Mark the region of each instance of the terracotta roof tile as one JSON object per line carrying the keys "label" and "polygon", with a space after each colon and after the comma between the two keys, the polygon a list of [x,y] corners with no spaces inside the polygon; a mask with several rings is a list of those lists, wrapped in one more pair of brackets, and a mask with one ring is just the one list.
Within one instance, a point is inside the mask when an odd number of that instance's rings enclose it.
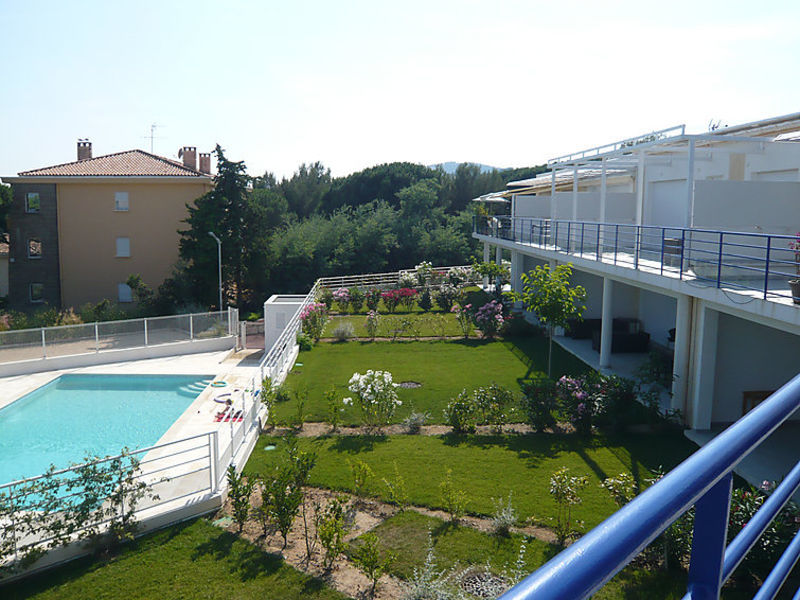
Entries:
{"label": "terracotta roof tile", "polygon": [[181,163],[137,149],[107,155],[18,173],[21,176],[171,176],[204,177],[208,176]]}
{"label": "terracotta roof tile", "polygon": [[4,255],[8,255],[10,250],[9,235],[6,233],[0,235],[0,256]]}

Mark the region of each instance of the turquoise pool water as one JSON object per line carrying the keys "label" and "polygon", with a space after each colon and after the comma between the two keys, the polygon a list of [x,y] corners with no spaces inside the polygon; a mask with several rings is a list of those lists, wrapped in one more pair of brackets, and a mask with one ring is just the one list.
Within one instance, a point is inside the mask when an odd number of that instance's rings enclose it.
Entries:
{"label": "turquoise pool water", "polygon": [[28,394],[0,410],[0,484],[41,474],[53,464],[60,468],[82,461],[88,454],[102,456],[118,454],[124,446],[133,449],[154,445],[158,440],[211,381],[211,377],[192,375],[69,375],[64,375]]}

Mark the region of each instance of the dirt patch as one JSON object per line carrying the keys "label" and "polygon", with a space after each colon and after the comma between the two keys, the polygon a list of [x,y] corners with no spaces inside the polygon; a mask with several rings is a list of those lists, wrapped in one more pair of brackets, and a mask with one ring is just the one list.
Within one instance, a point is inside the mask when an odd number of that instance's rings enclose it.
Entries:
{"label": "dirt patch", "polygon": [[[274,427],[265,431],[272,435],[281,436],[293,431],[299,437],[315,437],[334,434],[344,436],[387,435],[401,435],[410,434],[408,428],[401,424],[392,424],[378,429],[362,426],[352,427],[340,426],[335,430],[326,422],[305,422],[300,429],[293,430],[287,427]],[[452,427],[445,425],[426,425],[415,435],[436,436],[446,435],[452,433]],[[500,434],[517,434],[521,435],[533,433],[533,429],[525,423],[513,423],[502,426]],[[574,429],[570,423],[561,423],[541,433],[560,434],[574,433]],[[482,425],[477,427],[475,435],[499,435],[494,426]]]}
{"label": "dirt patch", "polygon": [[422,383],[414,381],[406,381],[398,383],[398,387],[406,389],[413,389],[422,387]]}
{"label": "dirt patch", "polygon": [[[302,510],[296,519],[284,545],[280,532],[268,531],[266,536],[261,527],[253,517],[248,520],[239,534],[237,524],[226,517],[219,518],[213,523],[225,530],[239,535],[269,553],[280,556],[290,565],[312,576],[320,579],[339,591],[353,598],[363,599],[370,598],[371,582],[344,555],[337,558],[331,570],[327,572],[323,566],[323,550],[317,542],[309,560],[304,533],[303,515]],[[350,516],[350,528],[345,538],[348,542],[375,528],[384,521],[398,512],[398,507],[373,499],[364,499],[351,494],[307,486],[305,503],[307,527],[312,537],[315,531],[313,515],[316,506],[323,506],[333,497],[342,497],[347,500]],[[375,598],[382,600],[396,600],[403,597],[407,585],[402,581],[389,575],[384,575],[380,578]],[[556,543],[556,536],[552,531],[539,527],[527,526],[511,530],[550,543]],[[466,516],[459,521],[464,525],[488,534],[492,531],[490,518]],[[408,510],[447,521],[450,516],[443,511],[417,506],[409,506]],[[256,489],[251,496],[251,506],[256,507],[261,505],[260,491]],[[222,510],[223,516],[232,514],[230,500],[226,500]]]}

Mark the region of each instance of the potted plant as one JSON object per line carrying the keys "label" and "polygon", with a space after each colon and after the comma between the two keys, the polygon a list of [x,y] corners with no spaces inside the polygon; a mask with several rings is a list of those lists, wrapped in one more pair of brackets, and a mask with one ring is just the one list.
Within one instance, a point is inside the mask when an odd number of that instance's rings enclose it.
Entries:
{"label": "potted plant", "polygon": [[[795,240],[789,243],[789,249],[794,251],[794,255],[795,269],[797,274],[800,275],[800,232],[797,232]],[[791,291],[794,303],[796,304],[800,304],[800,277],[788,281]]]}

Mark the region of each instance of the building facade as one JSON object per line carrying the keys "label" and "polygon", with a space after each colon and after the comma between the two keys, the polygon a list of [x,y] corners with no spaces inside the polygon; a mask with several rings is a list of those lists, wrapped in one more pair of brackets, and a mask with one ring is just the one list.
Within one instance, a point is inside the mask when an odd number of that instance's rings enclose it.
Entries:
{"label": "building facade", "polygon": [[131,274],[139,274],[147,285],[156,288],[170,273],[178,259],[179,232],[188,214],[187,206],[213,188],[209,154],[200,154],[200,169],[196,168],[196,148],[184,147],[181,152],[183,163],[138,150],[134,150],[93,158],[90,141],[78,141],[78,161],[20,173],[15,177],[3,177],[4,181],[12,185],[13,198],[8,217],[10,240],[9,271],[9,306],[17,310],[30,310],[45,304],[58,307],[75,307],[107,298],[118,302],[132,302],[131,291],[125,282]]}

